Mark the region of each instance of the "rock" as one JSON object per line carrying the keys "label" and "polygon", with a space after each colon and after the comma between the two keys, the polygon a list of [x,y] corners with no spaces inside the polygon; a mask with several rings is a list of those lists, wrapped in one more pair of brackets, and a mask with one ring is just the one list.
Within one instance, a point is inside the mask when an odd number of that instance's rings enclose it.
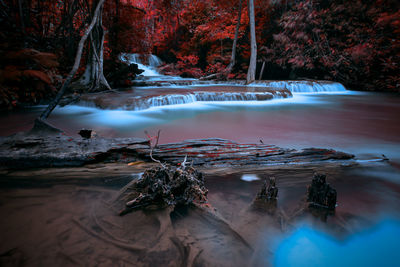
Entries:
{"label": "rock", "polygon": [[92,130],[88,129],[81,129],[78,133],[82,138],[89,139],[92,137]]}
{"label": "rock", "polygon": [[121,216],[135,209],[151,207],[162,208],[169,206],[184,205],[189,205],[193,203],[199,204],[206,203],[208,190],[204,186],[203,174],[192,167],[181,167],[177,168],[172,166],[163,166],[149,169],[144,172],[141,178],[133,181],[127,185],[126,190],[117,198],[125,200],[125,207],[120,213]]}
{"label": "rock", "polygon": [[312,183],[308,187],[307,202],[309,202],[309,207],[323,208],[324,209],[334,210],[336,206],[337,193],[335,189],[330,186],[326,181],[326,175],[322,174],[315,173],[313,177]]}

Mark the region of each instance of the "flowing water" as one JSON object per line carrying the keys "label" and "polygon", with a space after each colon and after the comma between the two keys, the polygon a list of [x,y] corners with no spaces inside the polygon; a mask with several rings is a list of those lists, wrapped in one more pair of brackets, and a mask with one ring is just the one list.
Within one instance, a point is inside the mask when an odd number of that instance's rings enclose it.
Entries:
{"label": "flowing water", "polygon": [[[370,200],[389,206],[399,202],[400,167],[400,95],[346,91],[341,84],[307,81],[270,81],[247,86],[232,83],[216,84],[193,82],[189,85],[171,85],[162,87],[135,87],[123,92],[92,96],[77,104],[56,108],[49,119],[51,123],[74,136],[82,128],[94,129],[101,137],[145,137],[144,130],[154,133],[161,129],[160,143],[166,143],[198,138],[217,137],[247,143],[262,143],[291,148],[320,147],[336,149],[354,154],[362,167],[351,175],[361,177],[357,187],[347,183],[338,193],[357,188],[356,192],[348,192],[350,206],[339,206],[339,215],[347,209],[354,211],[359,207],[369,208]],[[379,215],[370,223],[341,238],[309,221],[302,222],[276,241],[273,264],[279,266],[328,266],[351,266],[355,265],[370,266],[382,265],[389,266],[399,266],[400,260],[396,252],[400,243],[396,237],[400,235],[400,223],[397,211],[392,207],[383,215]],[[24,111],[3,113],[0,117],[0,134],[4,136],[31,128],[34,118],[45,108],[39,106]],[[246,173],[230,183],[240,193],[252,184],[251,196],[260,184],[260,174]],[[166,79],[155,70],[161,62],[152,57],[147,58],[151,66],[142,65],[139,56],[131,55],[127,60],[138,63],[140,68],[145,69],[144,79]],[[217,177],[209,182],[210,191],[220,190],[230,196],[225,177]],[[292,93],[288,95],[282,91],[276,94],[270,92],[273,87],[284,88]],[[389,164],[370,165],[384,157],[389,158]],[[291,191],[297,184],[292,182],[286,189]],[[224,181],[224,186],[218,187],[219,181]],[[304,185],[297,191],[302,192]],[[364,182],[368,182],[368,187],[364,186]],[[336,184],[346,183],[341,180]],[[285,201],[285,194],[280,200]],[[169,80],[180,80],[176,77]]]}

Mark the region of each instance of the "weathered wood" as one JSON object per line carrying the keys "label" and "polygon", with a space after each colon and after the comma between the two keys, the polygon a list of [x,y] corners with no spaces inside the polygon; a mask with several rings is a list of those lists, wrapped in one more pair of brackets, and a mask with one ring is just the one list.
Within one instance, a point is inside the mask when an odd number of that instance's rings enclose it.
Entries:
{"label": "weathered wood", "polygon": [[234,39],[232,47],[232,52],[230,62],[225,71],[226,71],[226,76],[228,76],[231,72],[236,62],[236,51],[237,43],[239,32],[240,24],[241,20],[242,8],[242,0],[239,0],[239,6],[237,22],[236,26]]}
{"label": "weathered wood", "polygon": [[251,49],[251,53],[249,66],[247,74],[247,81],[246,79],[247,84],[249,84],[255,81],[256,68],[257,52],[256,36],[255,29],[255,18],[254,1],[252,0],[248,0],[248,9],[249,19],[250,29],[251,45],[250,43]]}
{"label": "weathered wood", "polygon": [[[31,136],[0,138],[0,163],[8,168],[27,168],[73,166],[81,166],[86,164],[102,162],[123,162],[128,163],[136,160],[151,162],[149,141],[144,139],[130,138],[117,138],[113,139],[97,138],[86,139],[69,137],[65,135],[60,134],[43,137]],[[310,148],[299,150],[281,148],[273,145],[259,144],[240,144],[229,140],[214,138],[209,139],[187,140],[182,142],[160,145],[152,151],[152,156],[162,162],[177,166],[181,163],[187,154],[187,165],[202,166],[233,166],[264,165],[303,164],[316,163],[331,160],[347,160],[353,158],[353,155],[329,149]]]}

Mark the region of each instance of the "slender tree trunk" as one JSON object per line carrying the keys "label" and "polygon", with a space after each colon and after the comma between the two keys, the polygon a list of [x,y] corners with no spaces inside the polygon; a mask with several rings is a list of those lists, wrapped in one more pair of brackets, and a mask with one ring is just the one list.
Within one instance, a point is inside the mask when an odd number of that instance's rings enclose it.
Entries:
{"label": "slender tree trunk", "polygon": [[94,27],[90,35],[90,41],[92,41],[88,44],[89,50],[89,59],[85,73],[81,79],[81,83],[89,88],[89,91],[96,90],[105,87],[110,90],[112,90],[108,83],[104,75],[103,68],[104,56],[104,42],[105,34],[102,23],[102,16],[100,11],[98,18]]}
{"label": "slender tree trunk", "polygon": [[22,33],[25,34],[25,27],[24,18],[22,4],[22,0],[18,0],[18,4],[19,12],[21,27]]}
{"label": "slender tree trunk", "polygon": [[232,52],[230,62],[226,69],[226,75],[228,76],[231,72],[236,62],[236,50],[238,37],[241,19],[242,9],[242,0],[239,0],[239,4],[238,17],[236,26],[234,39],[232,47]]}
{"label": "slender tree trunk", "polygon": [[27,46],[26,41],[26,34],[24,18],[24,14],[22,4],[22,0],[18,0],[18,5],[20,21],[21,30],[23,37],[23,42],[25,48]]}
{"label": "slender tree trunk", "polygon": [[44,112],[40,115],[39,120],[42,121],[48,118],[50,114],[57,105],[61,99],[72,80],[78,69],[80,64],[83,48],[86,40],[93,29],[97,21],[100,17],[101,8],[105,0],[99,0],[94,13],[91,23],[89,24],[80,40],[75,58],[74,64],[71,70],[55,98],[48,106]]}
{"label": "slender tree trunk", "polygon": [[118,46],[119,26],[118,26],[120,15],[120,0],[115,0],[115,15],[113,16],[112,25],[109,32],[109,42],[111,50],[111,58],[114,62],[115,61],[117,60],[120,53],[120,50]]}
{"label": "slender tree trunk", "polygon": [[265,66],[265,62],[266,63],[264,60],[262,66],[259,76],[259,80],[263,79],[262,78]]}
{"label": "slender tree trunk", "polygon": [[250,24],[251,45],[251,54],[249,66],[247,74],[247,84],[249,84],[255,81],[256,66],[257,52],[256,36],[255,31],[255,18],[254,1],[252,0],[248,0],[248,9]]}

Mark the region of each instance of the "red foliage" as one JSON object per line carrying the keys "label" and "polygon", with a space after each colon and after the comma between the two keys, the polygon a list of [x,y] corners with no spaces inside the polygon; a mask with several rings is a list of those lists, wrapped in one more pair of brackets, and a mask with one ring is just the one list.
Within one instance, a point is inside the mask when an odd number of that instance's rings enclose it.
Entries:
{"label": "red foliage", "polygon": [[[269,1],[255,0],[256,26],[259,60],[269,62],[264,75],[274,80],[273,67],[288,77],[290,72],[296,77],[319,78],[338,80],[353,88],[400,91],[400,13],[397,0],[337,0]],[[189,77],[196,77],[222,72],[229,63],[237,20],[239,0],[209,0],[205,1],[169,0],[152,1],[142,0],[114,0],[105,2],[103,10],[103,25],[106,32],[104,47],[105,73],[112,71],[120,53],[155,53],[168,63],[163,68],[164,73]],[[90,20],[90,14],[97,0],[70,0],[64,1],[42,0],[23,1],[22,18],[19,10],[18,1],[6,1],[1,6],[4,10],[0,14],[0,36],[2,40],[0,48],[4,61],[0,63],[0,84],[7,83],[7,89],[2,85],[0,98],[6,98],[8,107],[24,98],[31,102],[38,101],[41,95],[50,95],[49,84],[54,85],[56,73],[67,74],[72,64],[79,39]],[[250,56],[247,1],[242,0],[242,12],[235,67],[228,78],[244,79]],[[19,88],[18,83],[26,83],[29,79],[32,90]],[[45,53],[23,47],[31,47],[52,53]],[[86,49],[81,61],[89,58]],[[85,64],[81,64],[80,73],[84,72]]]}
{"label": "red foliage", "polygon": [[400,70],[400,66],[394,62],[400,62],[400,43],[399,38],[400,12],[395,7],[395,1],[388,0],[368,1],[353,0],[347,1],[338,0],[327,3],[322,1],[306,0],[292,5],[289,9],[280,16],[273,40],[263,51],[266,59],[285,68],[290,68],[301,74],[318,78],[327,78],[340,81],[351,87],[359,89],[376,90],[388,89],[400,91],[400,83],[397,77]]}

